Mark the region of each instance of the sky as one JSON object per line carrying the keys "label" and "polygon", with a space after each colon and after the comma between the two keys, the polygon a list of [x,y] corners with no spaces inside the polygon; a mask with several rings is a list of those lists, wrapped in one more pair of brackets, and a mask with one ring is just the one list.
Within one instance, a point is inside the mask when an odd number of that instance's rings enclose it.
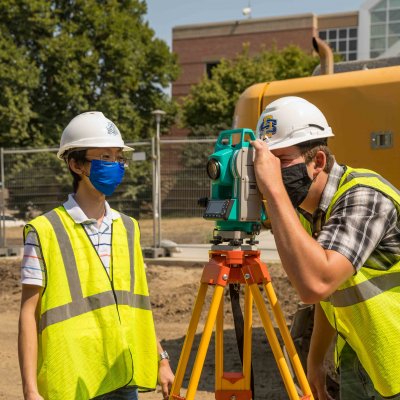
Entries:
{"label": "sky", "polygon": [[263,18],[286,15],[292,15],[312,12],[316,14],[323,14],[359,10],[360,6],[366,0],[146,0],[148,9],[147,18],[150,26],[155,30],[156,37],[165,40],[170,47],[172,42],[172,28],[175,26],[234,20],[241,20],[246,18],[242,13],[243,8],[250,6],[252,11],[252,18]]}

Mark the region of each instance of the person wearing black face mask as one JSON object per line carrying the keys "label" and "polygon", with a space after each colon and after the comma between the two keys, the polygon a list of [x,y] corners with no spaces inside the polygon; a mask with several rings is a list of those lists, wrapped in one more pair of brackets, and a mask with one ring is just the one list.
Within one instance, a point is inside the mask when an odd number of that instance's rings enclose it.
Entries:
{"label": "person wearing black face mask", "polygon": [[282,169],[282,177],[285,188],[291,201],[294,208],[298,208],[303,201],[304,201],[307,196],[308,192],[313,181],[309,176],[305,163],[299,163],[292,166],[287,167]]}
{"label": "person wearing black face mask", "polygon": [[259,140],[252,142],[256,154],[254,164],[258,187],[264,198],[282,265],[303,302],[315,305],[314,327],[307,364],[307,376],[316,399],[332,399],[326,389],[324,361],[331,343],[337,334],[336,352],[340,361],[340,388],[341,400],[367,400],[400,397],[400,371],[397,367],[400,351],[398,344],[400,324],[395,316],[400,313],[400,284],[396,277],[400,275],[400,192],[375,172],[337,164],[327,145],[327,140],[333,133],[321,111],[314,105],[299,97],[284,97],[269,104],[260,117],[257,128]]}
{"label": "person wearing black face mask", "polygon": [[25,400],[56,399],[70,400],[85,399],[138,399],[138,391],[155,390],[158,378],[165,399],[168,395],[174,376],[169,364],[169,358],[156,337],[140,243],[140,234],[137,220],[110,208],[105,196],[110,196],[122,181],[127,163],[126,151],[133,151],[124,142],[116,125],[100,112],[88,112],[79,115],[70,122],[62,134],[58,157],[65,161],[73,177],[73,192],[65,203],[49,212],[30,221],[24,228],[24,258],[22,262],[22,295],[19,330],[19,356]]}

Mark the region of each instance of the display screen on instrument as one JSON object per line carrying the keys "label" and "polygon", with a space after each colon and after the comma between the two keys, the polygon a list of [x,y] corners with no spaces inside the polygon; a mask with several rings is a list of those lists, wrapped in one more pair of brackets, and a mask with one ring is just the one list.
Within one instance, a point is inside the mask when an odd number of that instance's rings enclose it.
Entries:
{"label": "display screen on instrument", "polygon": [[229,217],[230,212],[232,208],[234,201],[230,199],[225,199],[227,200],[209,200],[207,207],[203,216],[206,219],[222,219],[227,220]]}
{"label": "display screen on instrument", "polygon": [[207,214],[218,214],[222,213],[224,206],[226,207],[226,201],[224,200],[211,200],[213,201],[209,201],[206,211]]}

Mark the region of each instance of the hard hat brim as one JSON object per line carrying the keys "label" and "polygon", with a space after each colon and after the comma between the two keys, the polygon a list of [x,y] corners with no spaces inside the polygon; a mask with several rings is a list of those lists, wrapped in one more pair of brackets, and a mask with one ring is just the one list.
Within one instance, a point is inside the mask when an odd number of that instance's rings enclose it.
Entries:
{"label": "hard hat brim", "polygon": [[271,142],[266,141],[270,150],[272,150],[290,147],[298,144],[331,137],[335,137],[331,129],[327,130],[327,128],[325,133],[318,132],[314,135],[310,134],[305,137],[305,136],[289,138],[284,138],[279,141],[269,141]]}
{"label": "hard hat brim", "polygon": [[102,148],[117,147],[121,147],[123,152],[124,151],[134,151],[135,149],[131,147],[124,144],[123,146],[112,146],[99,143],[97,146],[84,147],[80,146],[74,146],[72,145],[67,148],[60,149],[57,153],[57,157],[62,160],[64,159],[66,154],[72,150],[83,150],[91,148]]}

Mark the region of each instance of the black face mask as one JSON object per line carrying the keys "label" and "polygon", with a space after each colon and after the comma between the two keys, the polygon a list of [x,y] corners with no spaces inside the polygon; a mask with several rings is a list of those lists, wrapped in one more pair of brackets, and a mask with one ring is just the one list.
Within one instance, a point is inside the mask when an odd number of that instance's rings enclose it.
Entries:
{"label": "black face mask", "polygon": [[310,178],[307,172],[306,163],[299,163],[292,166],[288,167],[282,169],[282,174],[283,182],[289,197],[295,209],[303,202],[307,195],[310,187],[313,181]]}

